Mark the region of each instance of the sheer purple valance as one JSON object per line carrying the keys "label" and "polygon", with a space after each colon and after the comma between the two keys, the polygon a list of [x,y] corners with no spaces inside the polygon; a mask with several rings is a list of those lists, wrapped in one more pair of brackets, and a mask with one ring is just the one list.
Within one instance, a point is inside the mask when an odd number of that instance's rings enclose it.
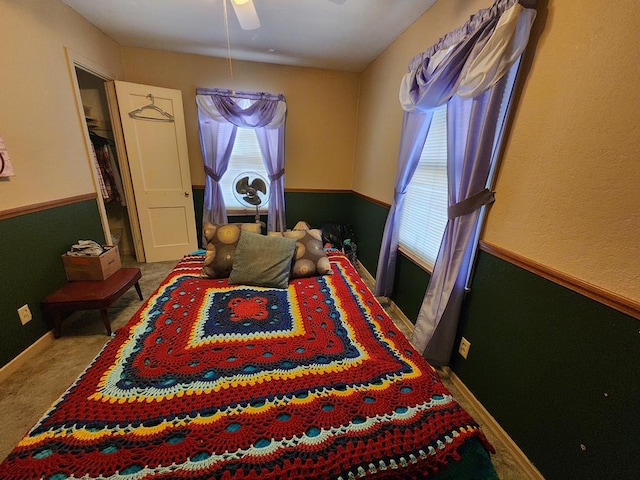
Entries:
{"label": "sheer purple valance", "polygon": [[[199,107],[207,116],[216,121],[226,121],[241,128],[276,128],[284,122],[286,111],[286,103],[283,95],[260,92],[236,92],[226,89],[219,89],[197,88],[196,93],[196,101]],[[251,100],[250,105],[244,108],[236,101],[240,99]]]}
{"label": "sheer purple valance", "polygon": [[477,12],[461,27],[449,33],[424,52],[415,56],[409,63],[409,71],[402,79],[399,97],[404,111],[425,111],[445,104],[454,94],[464,98],[474,97],[485,91],[499,81],[502,77],[520,57],[527,44],[531,27],[536,15],[536,10],[523,7],[519,0],[499,0],[491,7]]}

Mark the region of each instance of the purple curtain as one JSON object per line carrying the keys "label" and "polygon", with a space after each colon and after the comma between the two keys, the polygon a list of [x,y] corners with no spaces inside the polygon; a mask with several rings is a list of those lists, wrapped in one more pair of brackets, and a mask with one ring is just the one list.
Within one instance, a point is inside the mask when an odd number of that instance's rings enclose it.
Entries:
{"label": "purple curtain", "polygon": [[468,272],[475,246],[471,241],[478,226],[481,208],[493,201],[493,193],[486,188],[493,159],[494,142],[498,119],[508,76],[504,76],[498,83],[478,96],[468,99],[455,96],[449,101],[447,108],[448,162],[447,160],[449,217],[429,285],[418,315],[413,341],[424,349],[424,356],[434,365],[445,365],[449,362],[456,335],[459,315],[465,290]]}
{"label": "purple curtain", "polygon": [[[525,8],[516,0],[497,0],[492,7],[479,11],[463,26],[448,34],[429,49],[413,58],[400,87],[400,99],[404,114],[394,200],[386,223],[376,277],[375,295],[389,296],[392,292],[397,248],[397,233],[402,196],[412,176],[427,135],[433,109],[448,103],[448,163],[449,219],[431,279],[417,321],[412,342],[425,353],[446,307],[451,314],[444,323],[455,334],[458,313],[464,290],[464,281],[459,285],[458,274],[470,258],[471,237],[477,225],[479,208],[493,200],[493,195],[485,188],[492,157],[494,139],[505,75],[519,59],[527,43],[531,26],[535,17],[535,10]],[[425,356],[435,364],[448,363],[452,344],[439,349],[437,356],[431,355],[436,349],[430,348]]]}
{"label": "purple curtain", "polygon": [[269,177],[270,185],[270,200],[268,204],[268,216],[267,227],[268,231],[286,231],[286,226],[284,196],[284,128],[280,129],[273,129],[264,128],[256,130],[258,143],[262,154]]}
{"label": "purple curtain", "polygon": [[[239,92],[223,89],[214,89],[198,88],[196,92],[202,154],[206,176],[203,215],[203,222],[222,223],[228,222],[222,194],[219,188],[219,180],[226,171],[233,148],[238,127],[251,128],[255,130],[270,182],[270,200],[268,206],[268,219],[267,226],[270,231],[283,231],[285,226],[284,181],[284,137],[286,114],[286,103],[283,96],[265,93]],[[249,106],[243,108],[237,103],[238,99],[249,100]]]}
{"label": "purple curtain", "polygon": [[398,160],[398,168],[395,181],[394,196],[386,221],[376,275],[376,281],[373,293],[377,296],[390,296],[392,291],[397,257],[398,231],[401,209],[405,198],[406,190],[419,162],[420,157],[431,123],[433,111],[422,112],[404,112]]}
{"label": "purple curtain", "polygon": [[200,140],[205,172],[205,183],[203,213],[203,221],[218,224],[227,223],[226,210],[222,193],[219,187],[219,181],[226,172],[232,152],[238,127],[232,124],[214,121],[198,108]]}

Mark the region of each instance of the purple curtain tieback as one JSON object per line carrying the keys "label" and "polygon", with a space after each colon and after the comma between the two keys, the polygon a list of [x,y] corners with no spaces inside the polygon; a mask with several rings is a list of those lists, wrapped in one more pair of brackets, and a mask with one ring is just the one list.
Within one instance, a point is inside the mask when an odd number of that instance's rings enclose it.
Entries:
{"label": "purple curtain tieback", "polygon": [[221,178],[221,176],[216,174],[210,167],[206,166],[204,168],[206,174],[214,180],[214,181],[219,182]]}
{"label": "purple curtain tieback", "polygon": [[452,219],[472,213],[481,207],[488,204],[493,203],[495,199],[494,192],[487,189],[485,189],[453,205],[448,208],[448,218]]}
{"label": "purple curtain tieback", "polygon": [[284,174],[284,169],[281,170],[273,175],[269,175],[269,179],[273,182],[274,181],[276,181],[281,178]]}

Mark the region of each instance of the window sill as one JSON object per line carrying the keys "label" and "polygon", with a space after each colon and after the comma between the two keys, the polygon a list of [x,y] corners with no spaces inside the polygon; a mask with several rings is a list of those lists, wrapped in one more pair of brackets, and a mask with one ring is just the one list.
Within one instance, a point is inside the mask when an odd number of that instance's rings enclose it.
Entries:
{"label": "window sill", "polygon": [[[256,210],[247,208],[227,208],[226,212],[228,216],[256,216]],[[259,209],[258,213],[261,215],[266,215],[269,213],[265,207],[264,209]]]}

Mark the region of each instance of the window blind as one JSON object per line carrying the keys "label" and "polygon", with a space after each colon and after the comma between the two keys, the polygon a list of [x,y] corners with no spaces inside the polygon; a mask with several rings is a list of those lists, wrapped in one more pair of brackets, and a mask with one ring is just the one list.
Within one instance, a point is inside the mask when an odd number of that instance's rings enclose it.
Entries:
{"label": "window blind", "polygon": [[[249,208],[239,202],[234,195],[235,181],[242,173],[253,172],[260,175],[268,181],[268,177],[259,147],[255,131],[249,128],[242,128],[238,127],[237,133],[230,161],[227,170],[220,180],[220,184],[223,194],[225,204],[228,214],[247,214],[251,215],[255,214],[255,208]],[[267,211],[267,206],[263,205],[259,210],[263,213]]]}
{"label": "window blind", "polygon": [[431,271],[435,263],[447,220],[448,199],[447,186],[447,125],[446,104],[435,110],[428,135],[420,157],[419,163],[407,191],[400,217],[399,240],[399,246]]}

